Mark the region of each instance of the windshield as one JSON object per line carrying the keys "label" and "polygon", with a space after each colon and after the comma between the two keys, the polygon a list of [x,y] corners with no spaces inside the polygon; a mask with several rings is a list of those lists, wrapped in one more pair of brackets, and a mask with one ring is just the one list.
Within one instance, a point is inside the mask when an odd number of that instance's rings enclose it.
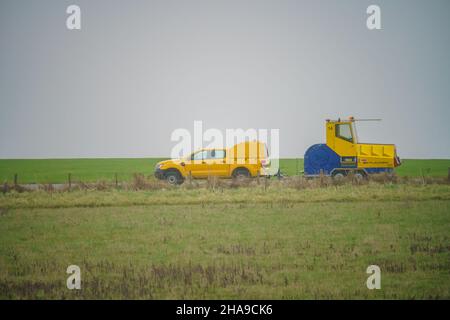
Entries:
{"label": "windshield", "polygon": [[196,152],[191,155],[191,160],[200,160],[207,159],[207,150],[201,150]]}
{"label": "windshield", "polygon": [[349,142],[353,142],[353,137],[350,123],[344,123],[340,124],[337,124],[335,128],[336,130],[336,137],[340,138]]}

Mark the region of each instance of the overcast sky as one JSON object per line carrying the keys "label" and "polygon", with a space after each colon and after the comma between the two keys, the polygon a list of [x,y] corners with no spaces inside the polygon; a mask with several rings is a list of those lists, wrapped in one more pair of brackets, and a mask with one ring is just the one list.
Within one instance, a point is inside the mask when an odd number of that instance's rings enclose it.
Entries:
{"label": "overcast sky", "polygon": [[[280,152],[282,157],[302,157],[308,145],[325,141],[324,119],[337,117],[382,118],[383,122],[361,123],[357,132],[364,142],[395,143],[402,158],[450,158],[450,1],[345,0],[341,1],[234,0],[124,1],[101,0],[91,1],[46,1],[0,0],[0,158],[123,157],[167,157],[175,143],[170,141],[171,132],[178,127],[193,130],[193,120],[202,120],[204,128],[280,128]],[[366,26],[366,9],[371,3],[381,6],[382,30],[369,31]],[[81,6],[81,30],[67,30],[66,25],[66,9],[71,3]]]}

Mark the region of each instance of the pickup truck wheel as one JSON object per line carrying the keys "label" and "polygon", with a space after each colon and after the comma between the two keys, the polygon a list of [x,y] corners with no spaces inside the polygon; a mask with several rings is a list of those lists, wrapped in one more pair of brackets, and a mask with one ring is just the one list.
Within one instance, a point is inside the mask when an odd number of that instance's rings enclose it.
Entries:
{"label": "pickup truck wheel", "polygon": [[183,181],[183,179],[180,173],[176,171],[170,171],[165,174],[165,178],[168,183],[172,185],[174,185],[181,184]]}
{"label": "pickup truck wheel", "polygon": [[249,178],[250,176],[250,172],[245,168],[238,168],[234,170],[232,176],[237,179],[242,179]]}

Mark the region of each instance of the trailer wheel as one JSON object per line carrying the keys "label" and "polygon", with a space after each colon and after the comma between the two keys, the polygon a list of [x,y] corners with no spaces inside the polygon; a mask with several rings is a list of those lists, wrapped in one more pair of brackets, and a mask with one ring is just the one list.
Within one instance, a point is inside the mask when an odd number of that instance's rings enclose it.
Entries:
{"label": "trailer wheel", "polygon": [[333,180],[338,181],[342,181],[345,177],[345,176],[344,172],[340,171],[337,171],[333,172],[332,176]]}
{"label": "trailer wheel", "polygon": [[366,176],[363,172],[357,171],[354,174],[354,179],[359,182],[365,179],[366,177]]}

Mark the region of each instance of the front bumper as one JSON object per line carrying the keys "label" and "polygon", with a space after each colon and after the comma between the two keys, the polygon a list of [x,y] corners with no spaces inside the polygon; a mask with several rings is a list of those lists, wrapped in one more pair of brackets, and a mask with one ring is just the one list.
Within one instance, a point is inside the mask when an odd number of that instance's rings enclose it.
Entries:
{"label": "front bumper", "polygon": [[164,170],[160,169],[155,169],[155,170],[154,174],[157,179],[161,179],[161,180],[165,178],[165,174]]}

